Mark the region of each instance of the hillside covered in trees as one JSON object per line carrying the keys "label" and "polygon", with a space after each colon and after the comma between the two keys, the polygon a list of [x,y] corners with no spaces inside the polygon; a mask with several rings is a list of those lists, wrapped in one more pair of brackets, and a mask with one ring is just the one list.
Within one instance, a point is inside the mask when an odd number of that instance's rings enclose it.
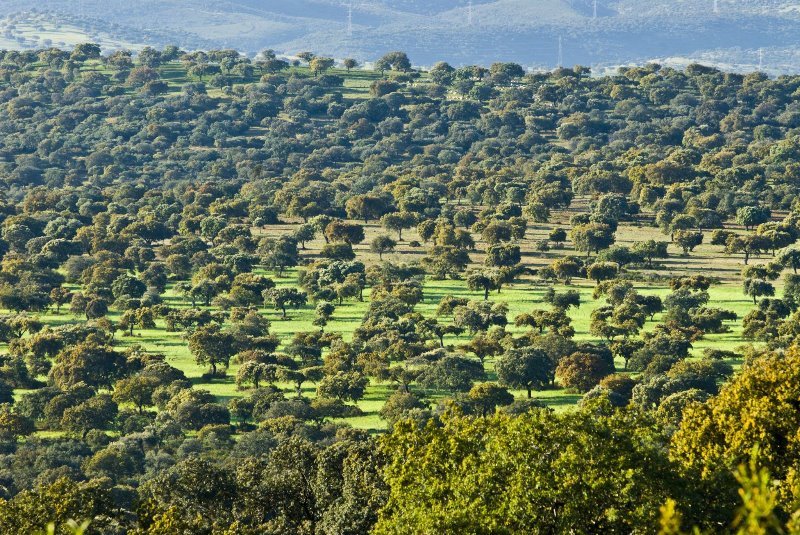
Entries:
{"label": "hillside covered in trees", "polygon": [[73,50],[1,51],[0,63],[0,533],[27,534],[52,526],[56,533],[566,533],[798,532],[800,267],[800,76],[739,75],[696,64],[680,71],[651,63],[599,78],[582,66],[531,75],[514,63],[414,71],[405,52],[390,52],[365,71],[356,62],[303,53],[292,64],[265,50],[252,60],[230,49],[188,53],[174,47],[102,55],[99,45],[82,43]]}

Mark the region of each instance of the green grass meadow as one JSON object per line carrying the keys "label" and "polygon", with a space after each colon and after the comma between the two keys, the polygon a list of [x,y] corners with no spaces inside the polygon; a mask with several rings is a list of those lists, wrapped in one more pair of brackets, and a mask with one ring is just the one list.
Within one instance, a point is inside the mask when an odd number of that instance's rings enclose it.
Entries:
{"label": "green grass meadow", "polygon": [[[674,274],[699,273],[719,277],[723,282],[710,288],[711,306],[736,311],[740,321],[728,322],[731,332],[709,335],[694,344],[693,355],[698,358],[706,347],[731,350],[747,342],[741,336],[741,319],[753,306],[752,300],[743,295],[739,275],[742,259],[723,255],[718,247],[703,245],[686,258],[670,248],[671,258],[665,260],[657,272]],[[146,350],[165,354],[169,363],[180,369],[200,388],[207,389],[223,401],[247,395],[249,391],[237,389],[235,379],[238,367],[233,362],[225,375],[210,382],[202,378],[208,368],[196,364],[181,332],[167,332],[163,320],[158,319],[156,329],[135,331],[133,337],[116,332],[116,343],[123,348],[139,344]],[[548,285],[535,278],[528,276],[489,295],[491,301],[508,303],[509,332],[520,334],[524,329],[513,326],[513,318],[519,314],[549,307],[542,299]],[[574,340],[582,342],[602,342],[589,333],[591,311],[606,302],[592,299],[594,283],[577,278],[571,286],[558,285],[555,290],[576,289],[581,293],[581,307],[569,311],[576,334]],[[315,304],[311,302],[302,308],[289,310],[287,319],[282,319],[280,311],[262,307],[259,312],[271,321],[271,331],[287,343],[296,332],[317,330],[312,324]],[[378,417],[378,411],[396,386],[377,381],[373,377],[365,397],[358,404],[365,416],[345,419],[355,427],[376,431],[384,429],[386,424]],[[434,280],[427,278],[424,287],[424,299],[415,309],[426,316],[433,316],[442,297],[452,295],[478,300],[483,298],[482,292],[471,292],[463,280]],[[369,289],[365,289],[364,301],[345,301],[337,308],[325,331],[340,333],[345,340],[351,340],[367,309],[369,302]],[[552,226],[539,225],[531,227],[522,243],[524,263],[531,267],[546,265],[559,256],[576,253],[566,243],[562,248],[542,253],[534,250],[533,244],[544,237]],[[567,410],[576,404],[581,395],[561,389],[536,392],[535,397],[556,410]],[[395,252],[384,256],[385,260],[406,262],[422,256],[423,248],[409,246],[417,238],[412,231],[407,233]],[[666,239],[656,229],[648,227],[620,227],[617,243],[624,244],[643,239]],[[367,226],[367,240],[356,247],[358,258],[368,264],[379,260],[367,248],[372,237],[385,232],[374,223]],[[298,268],[285,270],[282,277],[262,269],[257,271],[273,278],[279,286],[297,285]],[[634,283],[641,294],[664,296],[670,292],[667,284]],[[56,325],[78,321],[63,309],[60,314],[49,312],[40,317],[47,325]],[[165,304],[177,308],[191,305],[170,287],[164,296]],[[303,257],[313,261],[323,244],[322,239],[308,242]],[[255,233],[277,235],[290,231],[293,225],[283,224],[259,230]],[[445,345],[457,346],[468,341],[468,334],[458,337],[447,335]],[[478,243],[478,249],[471,255],[474,263],[481,263],[484,244]],[[490,357],[485,364],[488,377],[495,380],[494,361]],[[314,398],[316,386],[307,382],[303,387],[304,395]],[[648,321],[645,330],[652,329],[660,318],[658,314],[653,321]],[[430,397],[432,403],[445,395],[443,391]],[[295,392],[290,384],[281,384],[288,394]],[[118,320],[119,312],[111,310],[110,319]],[[522,399],[526,392],[514,391],[515,396]],[[617,366],[621,371],[625,363],[618,361]],[[737,368],[741,362],[730,362]],[[439,318],[446,323],[451,318]],[[766,259],[755,259],[756,264]]]}

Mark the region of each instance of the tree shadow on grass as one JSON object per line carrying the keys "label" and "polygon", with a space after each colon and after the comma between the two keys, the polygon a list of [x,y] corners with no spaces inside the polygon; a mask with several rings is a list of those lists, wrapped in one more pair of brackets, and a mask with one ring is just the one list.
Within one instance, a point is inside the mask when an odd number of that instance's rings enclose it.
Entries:
{"label": "tree shadow on grass", "polygon": [[549,406],[574,405],[583,397],[579,394],[565,394],[563,395],[555,396],[541,397],[534,395],[533,398]]}

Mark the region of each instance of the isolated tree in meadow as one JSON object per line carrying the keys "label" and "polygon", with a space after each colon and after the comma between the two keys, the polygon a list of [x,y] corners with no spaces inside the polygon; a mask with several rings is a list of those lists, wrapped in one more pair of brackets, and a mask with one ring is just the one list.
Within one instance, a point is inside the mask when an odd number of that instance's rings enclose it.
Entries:
{"label": "isolated tree in meadow", "polygon": [[266,60],[275,59],[277,55],[274,49],[264,49],[259,51],[256,57],[256,61],[262,60]]}
{"label": "isolated tree in meadow", "polygon": [[576,258],[568,256],[555,260],[551,266],[557,278],[566,284],[569,285],[574,277],[578,277],[581,272],[581,262]]}
{"label": "isolated tree in meadow", "polygon": [[234,279],[229,292],[228,296],[236,305],[244,307],[255,306],[263,302],[263,294],[264,290],[277,286],[273,280],[265,276],[252,273],[239,273]]}
{"label": "isolated tree in meadow", "polygon": [[160,79],[159,72],[152,68],[143,66],[144,67],[138,67],[132,70],[129,74],[127,80],[128,85],[135,87],[140,87],[145,85],[150,82],[156,81]]}
{"label": "isolated tree in meadow", "polygon": [[486,374],[481,363],[465,356],[453,354],[448,354],[425,368],[420,376],[419,381],[425,388],[443,390],[453,393],[458,392],[468,392],[476,381],[485,380]]}
{"label": "isolated tree in meadow", "polygon": [[512,239],[512,232],[511,225],[505,221],[491,221],[481,232],[481,236],[487,243],[492,244],[509,241]]}
{"label": "isolated tree in meadow", "polygon": [[391,252],[395,249],[397,242],[388,236],[384,235],[380,235],[373,239],[370,245],[370,250],[374,253],[379,254],[379,259],[383,260],[381,259],[383,254]]}
{"label": "isolated tree in meadow", "polygon": [[795,274],[800,266],[800,247],[792,245],[779,250],[777,254],[777,261],[786,268],[791,268]]}
{"label": "isolated tree in meadow", "polygon": [[272,73],[277,73],[281,71],[286,70],[291,66],[287,61],[274,58],[269,59],[265,59],[261,61],[256,61],[255,65],[263,72]]}
{"label": "isolated tree in meadow", "polygon": [[767,264],[755,265],[747,266],[742,269],[742,278],[748,278],[774,281],[779,279],[784,266],[778,263],[769,263]]}
{"label": "isolated tree in meadow", "polygon": [[435,220],[429,219],[423,219],[417,226],[417,232],[422,240],[426,243],[432,239],[436,231],[437,224]]}
{"label": "isolated tree in meadow", "polygon": [[146,309],[129,309],[124,312],[120,318],[117,326],[122,330],[127,332],[127,336],[133,336],[133,333],[136,326],[139,325],[143,328],[154,328],[155,324],[152,311],[148,308],[146,312],[140,315],[140,312]]}
{"label": "isolated tree in meadow", "polygon": [[333,242],[344,242],[353,245],[361,243],[365,239],[364,227],[358,224],[350,223],[340,220],[334,220],[325,227],[325,235]]}
{"label": "isolated tree in meadow", "polygon": [[440,85],[447,86],[453,82],[453,74],[455,70],[451,65],[446,62],[438,62],[429,70],[429,74],[435,83]]}
{"label": "isolated tree in meadow", "polygon": [[691,230],[697,228],[697,221],[693,216],[686,214],[678,214],[669,222],[668,229],[670,236],[673,241],[677,232]]}
{"label": "isolated tree in meadow", "polygon": [[96,319],[101,318],[107,314],[109,309],[108,304],[104,299],[99,298],[95,298],[90,300],[86,305],[85,312],[85,316],[87,320]]}
{"label": "isolated tree in meadow", "polygon": [[386,214],[389,209],[389,205],[384,197],[368,194],[363,195],[356,195],[347,200],[345,204],[345,209],[349,217],[355,219],[363,219],[365,224],[372,219],[377,219]]}
{"label": "isolated tree in meadow", "polygon": [[309,64],[310,68],[317,76],[322,73],[332,68],[335,64],[335,60],[333,58],[317,56],[312,58]]}
{"label": "isolated tree in meadow", "polygon": [[313,322],[314,325],[320,327],[322,331],[330,320],[336,308],[334,304],[326,301],[320,301],[315,308],[315,316]]}
{"label": "isolated tree in meadow", "polygon": [[297,227],[297,228],[291,236],[301,245],[301,249],[305,250],[307,241],[313,240],[317,233],[317,227],[310,223],[304,223]]}
{"label": "isolated tree in meadow", "polygon": [[305,51],[298,53],[296,56],[301,60],[308,64],[310,64],[310,63],[315,56],[315,54],[311,52]]}
{"label": "isolated tree in meadow", "polygon": [[525,71],[522,66],[516,63],[510,63],[496,62],[491,65],[490,70],[490,74],[495,81],[499,83],[506,83],[513,79],[521,78],[525,75]]}
{"label": "isolated tree in meadow", "polygon": [[165,259],[164,263],[172,277],[179,280],[184,280],[190,277],[192,269],[191,260],[187,254],[172,254]]}
{"label": "isolated tree in meadow", "polygon": [[89,302],[89,298],[81,292],[75,292],[70,300],[70,312],[73,316],[77,317],[81,317],[85,314],[86,308]]}
{"label": "isolated tree in meadow", "polygon": [[797,241],[797,231],[792,227],[785,227],[781,228],[769,223],[759,225],[756,233],[764,237],[769,242],[771,250],[774,256],[777,250],[791,246]]}
{"label": "isolated tree in meadow", "polygon": [[629,362],[635,353],[644,347],[644,341],[637,339],[626,338],[612,342],[609,347],[615,357],[623,359],[624,363],[624,367],[627,371]]}
{"label": "isolated tree in meadow", "polygon": [[338,242],[336,243],[329,243],[323,246],[322,250],[320,252],[320,256],[333,260],[345,261],[349,261],[354,259],[356,255],[351,244],[347,242]]}
{"label": "isolated tree in meadow", "polygon": [[515,266],[521,262],[521,253],[519,245],[509,245],[497,244],[489,247],[486,252],[485,265],[493,267],[511,267]]}
{"label": "isolated tree in meadow", "polygon": [[194,356],[197,363],[201,365],[209,365],[211,368],[211,376],[214,377],[217,373],[217,367],[221,365],[227,367],[231,358],[237,351],[235,337],[230,333],[221,330],[220,326],[216,324],[209,324],[197,328],[188,336],[188,345],[191,352]]}
{"label": "isolated tree in meadow", "polygon": [[668,242],[662,242],[654,240],[646,240],[648,241],[634,242],[632,247],[632,251],[642,256],[646,261],[649,268],[653,268],[653,259],[663,259],[668,257]]}
{"label": "isolated tree in meadow", "polygon": [[711,278],[704,275],[695,275],[693,276],[685,276],[673,278],[670,282],[670,287],[673,291],[683,289],[695,291],[707,291],[715,281]]}
{"label": "isolated tree in meadow", "polygon": [[357,298],[361,301],[363,301],[363,290],[366,284],[365,278],[359,273],[350,273],[345,277],[343,281],[334,285],[333,287],[340,306],[343,300],[349,298]]}
{"label": "isolated tree in meadow", "polygon": [[161,53],[157,50],[151,47],[147,46],[140,50],[136,58],[139,63],[144,66],[152,68],[155,68],[161,65],[162,61],[162,57]]}
{"label": "isolated tree in meadow", "polygon": [[455,212],[452,219],[454,225],[467,229],[473,225],[477,221],[477,217],[472,210],[467,209],[463,209]]}
{"label": "isolated tree in meadow", "polygon": [[[417,218],[416,214],[409,212],[392,212],[384,215],[381,219],[381,225],[388,230],[394,231],[398,233],[398,241],[402,241],[402,233],[404,229],[412,228],[416,224]],[[424,237],[423,241],[428,241]]]}
{"label": "isolated tree in meadow", "polygon": [[212,299],[221,292],[220,286],[216,281],[206,278],[202,278],[189,287],[187,295],[192,301],[192,306],[194,307],[198,299],[203,301],[204,306],[210,306],[211,300]]}
{"label": "isolated tree in meadow", "polygon": [[744,264],[748,265],[749,260],[752,255],[756,255],[768,250],[770,245],[768,241],[765,237],[755,234],[744,235],[746,236],[733,235],[729,236],[726,242],[725,251],[726,254],[744,254]]}
{"label": "isolated tree in meadow", "polygon": [[153,405],[152,395],[162,382],[156,377],[145,375],[136,375],[130,377],[121,379],[115,383],[112,396],[114,401],[120,404],[129,403],[133,404],[137,409],[139,413],[143,412],[145,407]]}
{"label": "isolated tree in meadow", "polygon": [[468,343],[459,346],[459,349],[474,354],[483,365],[487,357],[500,355],[504,350],[502,343],[503,339],[507,336],[506,331],[501,327],[497,327],[486,331],[480,331],[471,337]]}
{"label": "isolated tree in meadow", "polygon": [[498,288],[492,273],[481,271],[472,271],[466,275],[466,280],[468,288],[473,291],[484,291],[484,300],[487,301],[489,296],[489,292]]}
{"label": "isolated tree in meadow", "polygon": [[564,309],[555,308],[552,310],[535,310],[530,313],[523,313],[515,317],[515,325],[520,326],[528,326],[542,334],[547,330],[555,334],[566,337],[570,337],[574,335],[574,330],[571,326],[571,319]]}
{"label": "isolated tree in meadow", "polygon": [[60,308],[71,300],[73,296],[72,292],[66,288],[59,286],[52,289],[49,294],[50,299],[56,307],[56,314],[60,314]]}
{"label": "isolated tree in meadow", "polygon": [[293,384],[298,398],[302,398],[302,385],[307,382],[315,382],[321,380],[324,375],[322,367],[315,366],[296,370],[285,368],[278,369],[278,377],[281,381],[288,382]]}
{"label": "isolated tree in meadow", "polygon": [[771,212],[769,208],[764,206],[745,206],[738,209],[736,213],[736,219],[738,223],[744,226],[748,230],[754,227],[770,220]]}
{"label": "isolated tree in meadow", "polygon": [[548,237],[550,241],[554,243],[558,248],[567,238],[567,233],[564,229],[560,228],[556,228],[551,230]]}
{"label": "isolated tree in meadow", "polygon": [[572,307],[579,308],[581,303],[580,292],[576,290],[569,290],[562,292],[557,292],[553,287],[548,288],[543,297],[543,301],[558,309],[567,310]]}
{"label": "isolated tree in meadow", "polygon": [[123,274],[115,279],[112,284],[111,288],[113,296],[118,299],[123,296],[129,296],[135,298],[139,298],[144,294],[147,289],[147,286],[137,278],[127,274]]}
{"label": "isolated tree in meadow", "polygon": [[545,203],[538,201],[532,201],[525,208],[525,213],[530,217],[533,222],[540,223],[546,223],[549,221],[551,214],[551,210]]}
{"label": "isolated tree in meadow", "polygon": [[296,240],[292,237],[284,235],[276,239],[265,239],[259,246],[258,250],[264,265],[278,272],[278,276],[282,278],[284,270],[288,267],[293,267],[298,265],[300,259]]}
{"label": "isolated tree in meadow", "polygon": [[422,261],[429,273],[441,280],[448,276],[452,278],[458,278],[460,273],[464,271],[470,262],[469,252],[462,248],[451,246],[434,246]]}
{"label": "isolated tree in meadow", "polygon": [[347,58],[343,60],[343,65],[345,68],[347,72],[349,72],[353,69],[358,68],[359,64],[357,60],[351,58]]}
{"label": "isolated tree in meadow", "polygon": [[598,223],[589,223],[574,227],[570,233],[570,237],[578,251],[585,251],[588,256],[612,245],[615,240],[614,233],[609,225]]}
{"label": "isolated tree in meadow", "polygon": [[361,373],[353,371],[349,372],[338,371],[334,374],[324,376],[317,387],[317,395],[321,397],[333,398],[345,401],[351,401],[356,402],[363,398],[367,387],[369,383],[369,379]]}
{"label": "isolated tree in meadow", "polygon": [[404,72],[411,70],[411,64],[406,52],[394,51],[386,54],[376,61],[375,66],[382,74],[386,71],[391,69],[392,70]]}
{"label": "isolated tree in meadow", "polygon": [[703,242],[703,233],[698,231],[683,230],[675,233],[674,237],[674,241],[678,246],[682,248],[684,256],[687,255]]}
{"label": "isolated tree in meadow", "polygon": [[587,277],[592,280],[595,280],[598,285],[603,281],[613,279],[619,273],[619,265],[612,262],[595,262],[587,267]]}
{"label": "isolated tree in meadow", "polygon": [[101,46],[95,43],[78,43],[73,49],[71,55],[71,59],[75,61],[82,62],[92,59],[98,59],[101,55]]}
{"label": "isolated tree in meadow", "polygon": [[198,63],[193,65],[189,68],[187,72],[188,74],[197,78],[202,82],[204,76],[210,76],[221,72],[218,66],[205,63]]}
{"label": "isolated tree in meadow", "polygon": [[286,312],[289,307],[297,309],[306,304],[307,300],[307,294],[295,288],[289,288],[284,287],[280,288],[275,288],[264,290],[264,297],[265,303],[273,306],[275,310],[280,310],[282,313],[282,318],[286,320]]}
{"label": "isolated tree in meadow", "polygon": [[532,397],[532,390],[542,390],[554,380],[556,364],[545,351],[532,347],[524,347],[522,348],[509,350],[498,359],[495,366],[500,383],[510,387],[526,390],[528,399]]}
{"label": "isolated tree in meadow", "polygon": [[247,384],[252,384],[254,389],[258,389],[263,381],[269,382],[273,382],[277,380],[277,371],[278,369],[276,365],[253,361],[248,361],[241,365],[237,374],[236,380],[237,386],[241,388]]}
{"label": "isolated tree in meadow", "polygon": [[757,298],[763,296],[773,296],[775,293],[775,288],[771,283],[764,280],[752,278],[745,278],[743,282],[743,291],[745,295],[752,297],[754,305],[757,303]]}

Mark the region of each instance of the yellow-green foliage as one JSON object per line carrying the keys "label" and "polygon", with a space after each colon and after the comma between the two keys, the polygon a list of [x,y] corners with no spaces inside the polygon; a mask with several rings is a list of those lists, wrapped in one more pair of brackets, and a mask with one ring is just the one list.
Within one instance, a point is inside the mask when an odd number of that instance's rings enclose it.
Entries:
{"label": "yellow-green foliage", "polygon": [[691,406],[685,411],[682,424],[673,439],[671,454],[689,468],[696,470],[708,479],[721,472],[729,472],[747,460],[754,446],[759,444],[761,465],[769,469],[778,484],[780,493],[779,506],[788,507],[797,500],[800,481],[797,471],[800,461],[800,347],[794,345],[783,356],[766,356],[754,361],[716,397],[704,404]]}
{"label": "yellow-green foliage", "polygon": [[390,498],[375,531],[379,534],[422,533],[560,533],[578,532],[611,533],[654,532],[658,523],[659,508],[671,496],[685,501],[691,494],[665,453],[666,439],[649,422],[633,412],[623,411],[609,416],[601,404],[592,408],[559,415],[541,411],[514,418],[502,414],[491,418],[465,418],[452,413],[445,414],[440,425],[430,424],[421,429],[411,422],[397,423],[392,434],[382,438],[383,451],[388,456],[387,481],[390,487]]}

